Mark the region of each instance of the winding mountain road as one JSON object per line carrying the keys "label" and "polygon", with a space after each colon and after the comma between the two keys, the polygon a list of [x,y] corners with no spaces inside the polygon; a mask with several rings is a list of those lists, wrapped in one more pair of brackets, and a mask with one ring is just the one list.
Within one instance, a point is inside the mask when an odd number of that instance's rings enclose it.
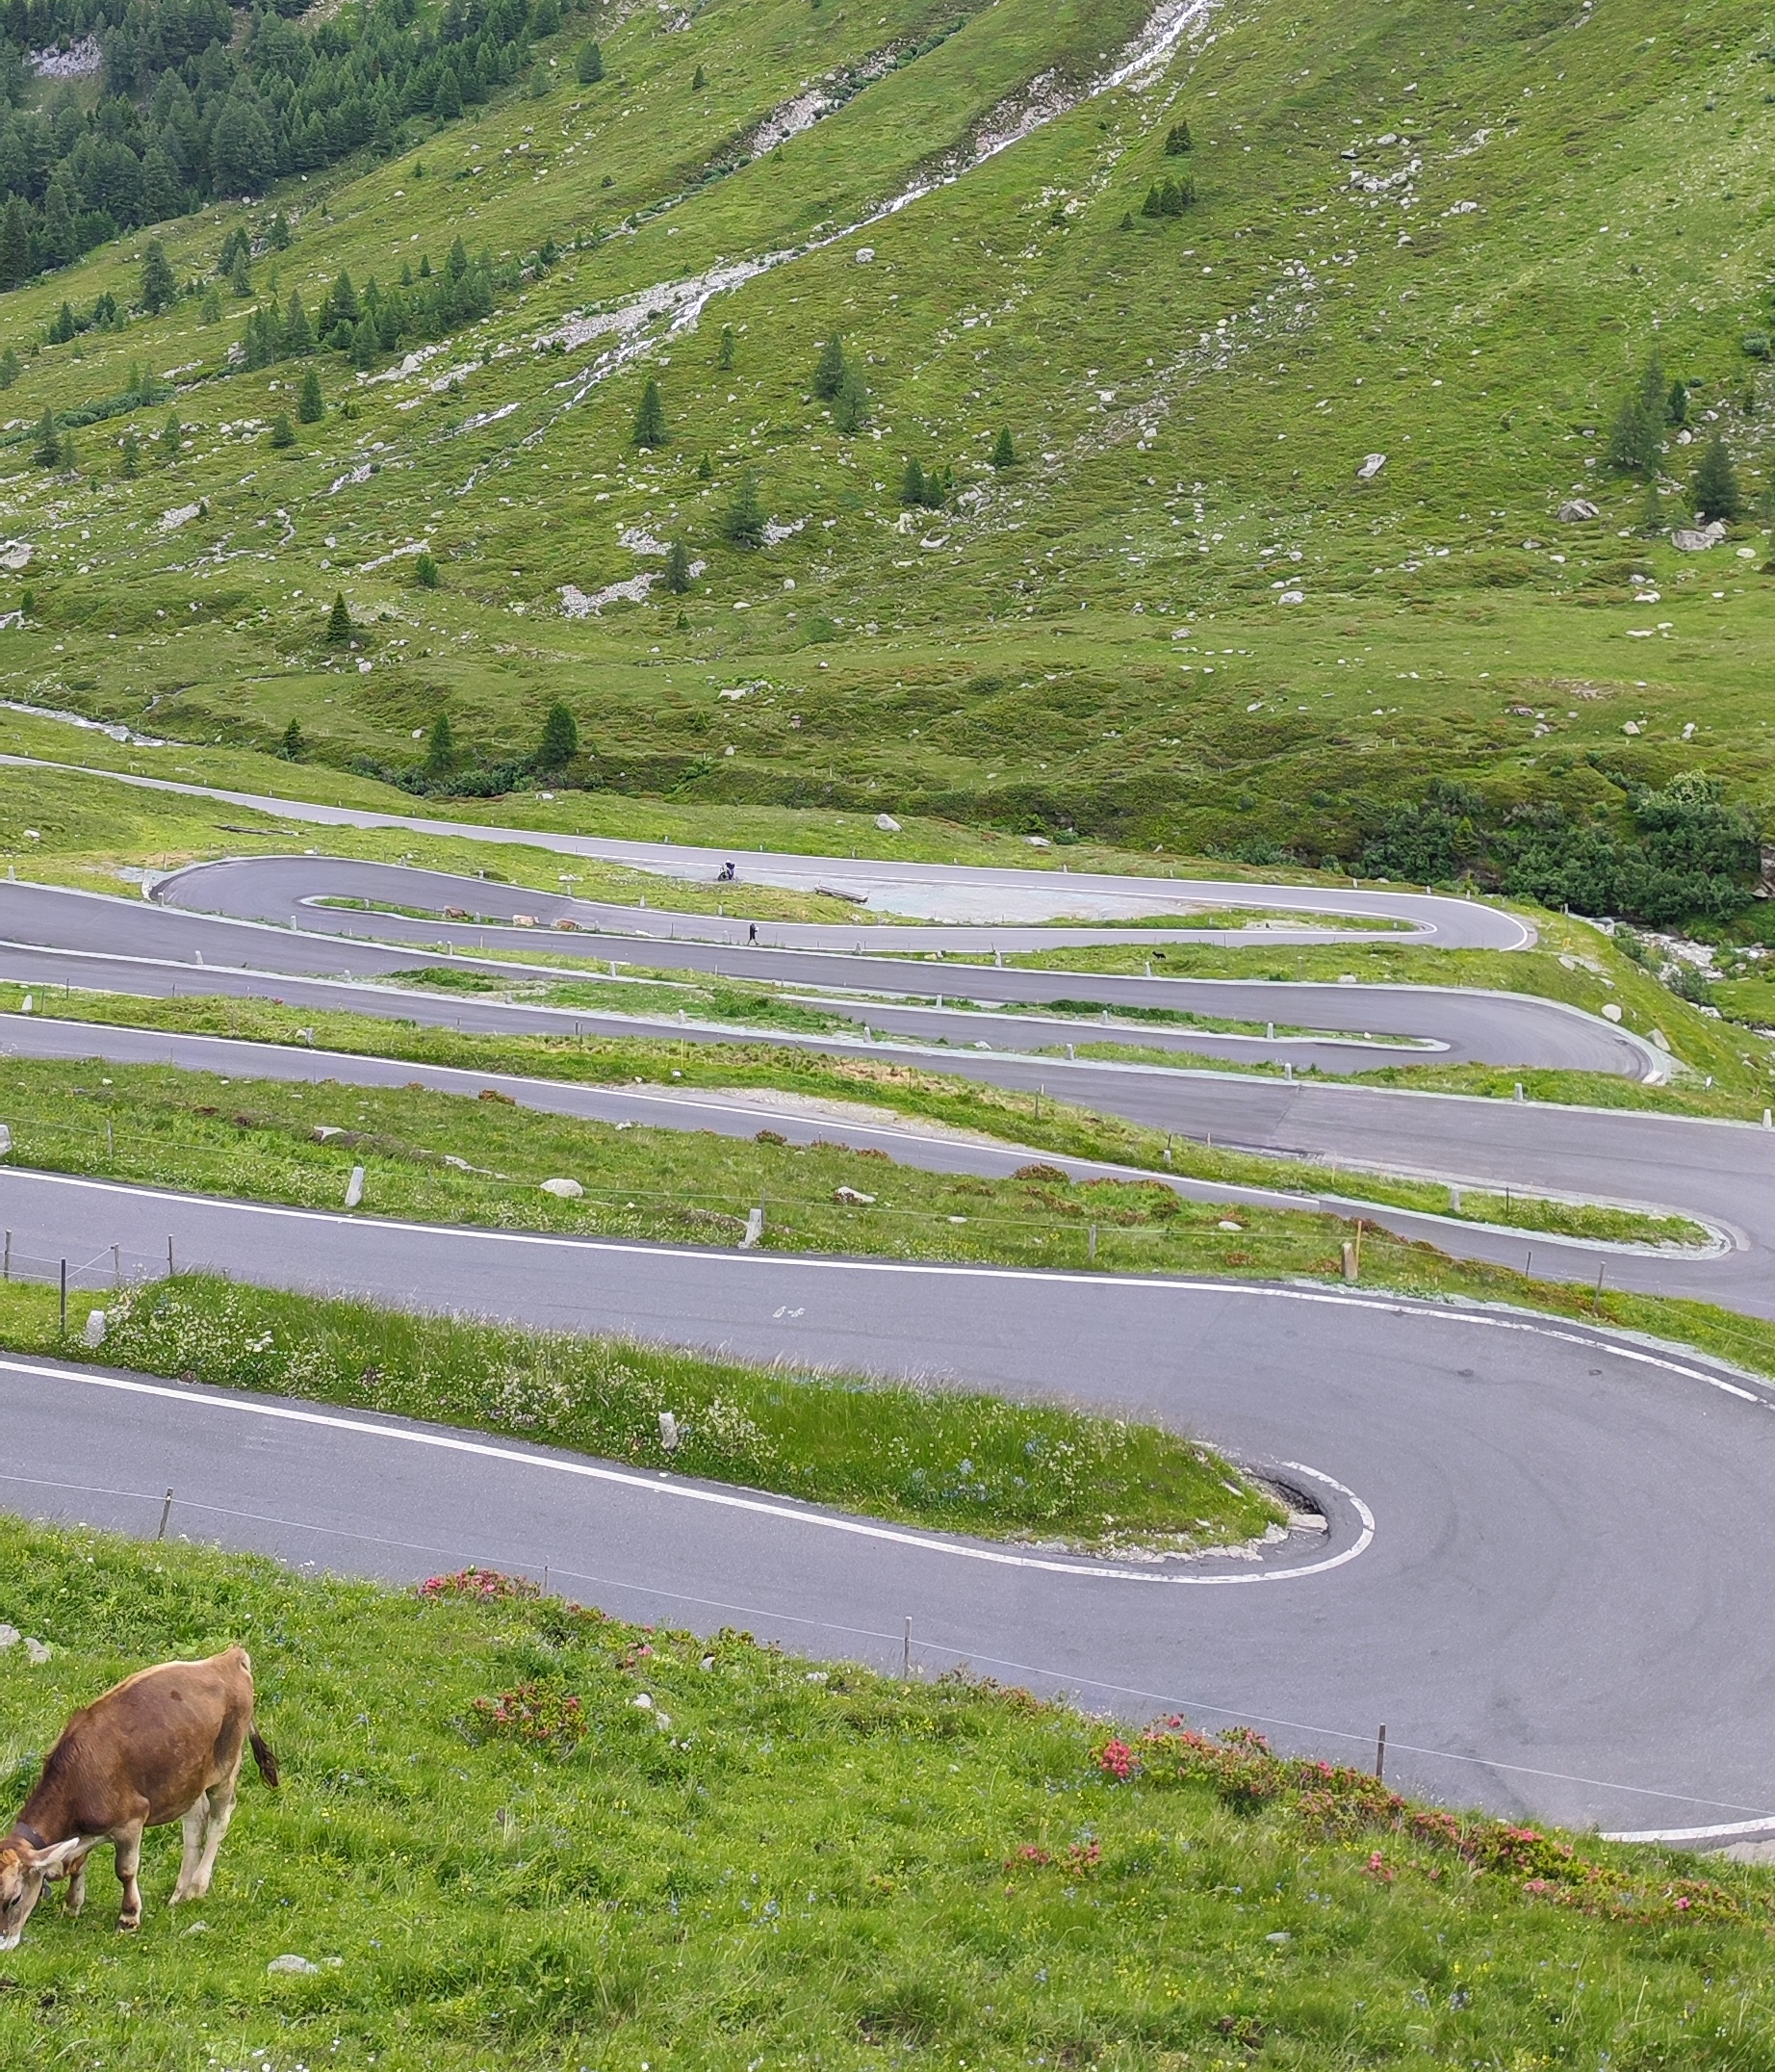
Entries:
{"label": "winding mountain road", "polygon": [[0,1491],[13,1508],[148,1532],[170,1487],[177,1525],[204,1539],[399,1579],[474,1561],[527,1569],[628,1615],[707,1628],[733,1622],[821,1653],[897,1661],[908,1616],[923,1669],[956,1663],[1138,1717],[1178,1708],[1208,1723],[1259,1720],[1284,1744],[1360,1760],[1386,1720],[1394,1776],[1442,1797],[1623,1829],[1775,1824],[1775,1593],[1766,1589],[1775,1393],[1700,1360],[1505,1312],[1416,1305],[1352,1291],[807,1258],[403,1225],[224,1203],[9,1170],[0,1174],[0,1215],[39,1252],[88,1242],[100,1228],[144,1256],[173,1239],[181,1259],[270,1284],[328,1287],[399,1304],[721,1349],[735,1356],[948,1380],[1087,1403],[1196,1431],[1299,1490],[1328,1521],[1256,1564],[1223,1560],[1155,1568],[949,1540],[387,1418],[0,1360]]}
{"label": "winding mountain road", "polygon": [[[17,1509],[147,1530],[167,1486],[193,1535],[394,1578],[475,1560],[539,1570],[616,1609],[703,1627],[734,1621],[818,1652],[897,1660],[908,1616],[923,1670],[958,1662],[1140,1718],[1164,1709],[1263,1723],[1284,1745],[1357,1756],[1388,1722],[1391,1774],[1436,1795],[1630,1831],[1775,1830],[1775,1594],[1767,1587],[1774,1389],[1700,1358],[1515,1314],[1325,1289],[702,1251],[504,1231],[416,1227],[0,1168],[0,1211],[21,1253],[166,1258],[263,1282],[784,1360],[1078,1400],[1195,1430],[1296,1489],[1327,1522],[1257,1559],[1152,1567],[948,1540],[427,1427],[22,1360],[0,1360],[0,1492]],[[1371,1036],[1645,1076],[1662,1061],[1614,1026],[1541,1000],[1447,988],[1289,987],[965,968],[965,997],[1019,1003],[1016,1018],[936,1005],[935,946],[1005,950],[1115,937],[1163,944],[1164,927],[1117,928],[1151,901],[1404,919],[1429,941],[1523,948],[1530,932],[1493,908],[1394,892],[1156,883],[800,858],[739,859],[744,874],[898,896],[925,924],[764,925],[753,950],[725,919],[601,906],[480,881],[297,855],[198,868],[161,884],[153,900],[0,886],[0,972],[44,989],[34,1015],[0,1017],[0,1045],[20,1054],[168,1061],[230,1074],[500,1089],[556,1112],[751,1133],[761,1115],[743,1096],[658,1087],[602,1088],[53,1020],[54,984],[251,995],[474,1029],[661,1030],[662,1018],[434,996],[386,983],[449,940],[451,966],[511,975],[541,946],[644,968],[733,971],[848,1000],[867,1032],[750,1038],[851,1053],[913,1036],[1059,1046],[1081,1025],[1041,1008],[1073,995],[1333,1031],[1294,1041],[1343,1058]],[[942,1069],[1051,1094],[1188,1135],[1325,1159],[1381,1168],[1680,1210],[1725,1233],[1711,1256],[1608,1253],[1610,1281],[1775,1314],[1775,1133],[1733,1125],[954,1047]],[[838,1131],[914,1163],[997,1173],[1028,1154],[883,1119]],[[1390,1213],[1389,1224],[1470,1255],[1518,1260],[1520,1238]],[[605,842],[637,868],[711,876],[722,857]],[[1601,1254],[1535,1236],[1536,1267],[1591,1276]],[[424,823],[232,795],[291,818]],[[345,898],[475,917],[455,923],[314,903]],[[484,838],[591,852],[535,830],[484,829]],[[772,1114],[791,1138],[833,1125]],[[663,1023],[688,1041],[733,1032]]]}

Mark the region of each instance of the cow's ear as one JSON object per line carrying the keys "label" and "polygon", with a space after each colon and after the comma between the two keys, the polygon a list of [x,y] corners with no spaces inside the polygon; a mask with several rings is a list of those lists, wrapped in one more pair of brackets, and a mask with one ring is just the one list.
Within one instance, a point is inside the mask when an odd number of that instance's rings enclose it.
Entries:
{"label": "cow's ear", "polygon": [[80,1855],[87,1846],[81,1836],[75,1836],[34,1852],[31,1859],[36,1869],[47,1878],[55,1878],[63,1874],[70,1860]]}

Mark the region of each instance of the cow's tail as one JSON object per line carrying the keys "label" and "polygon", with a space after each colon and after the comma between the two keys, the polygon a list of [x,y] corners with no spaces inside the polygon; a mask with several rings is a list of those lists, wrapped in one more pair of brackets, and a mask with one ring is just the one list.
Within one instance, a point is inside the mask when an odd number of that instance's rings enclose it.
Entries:
{"label": "cow's tail", "polygon": [[274,1789],[280,1784],[280,1774],[276,1759],[269,1745],[255,1728],[249,1728],[249,1741],[255,1762],[263,1779],[268,1786]]}

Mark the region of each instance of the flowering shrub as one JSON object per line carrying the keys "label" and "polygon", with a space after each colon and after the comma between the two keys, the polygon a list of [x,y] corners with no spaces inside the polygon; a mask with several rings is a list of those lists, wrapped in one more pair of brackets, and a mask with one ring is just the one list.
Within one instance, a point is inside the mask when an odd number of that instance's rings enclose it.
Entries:
{"label": "flowering shrub", "polygon": [[503,1738],[555,1754],[570,1754],[586,1733],[586,1722],[581,1698],[553,1686],[528,1681],[500,1695],[497,1698],[477,1697],[471,1702],[471,1729],[477,1740]]}
{"label": "flowering shrub", "polygon": [[542,1595],[540,1585],[530,1579],[472,1566],[454,1573],[429,1577],[417,1586],[418,1595],[427,1599],[465,1599],[485,1603],[517,1598],[534,1598]]}
{"label": "flowering shrub", "polygon": [[1118,1781],[1126,1781],[1132,1774],[1137,1765],[1133,1751],[1125,1742],[1118,1738],[1112,1738],[1104,1744],[1097,1753],[1097,1762],[1104,1774]]}
{"label": "flowering shrub", "polygon": [[[1144,1734],[1134,1748],[1116,1741],[1102,1745],[1093,1757],[1101,1774],[1161,1788],[1192,1781],[1206,1782],[1225,1803],[1248,1811],[1274,1805],[1333,1841],[1389,1832],[1440,1857],[1452,1857],[1471,1875],[1506,1877],[1527,1896],[1613,1918],[1645,1921],[1750,1918],[1753,1904],[1707,1879],[1636,1876],[1581,1855],[1575,1845],[1528,1826],[1413,1805],[1369,1773],[1318,1761],[1280,1758],[1252,1729],[1237,1727],[1210,1739],[1174,1718]],[[1379,1885],[1391,1885],[1403,1868],[1421,1869],[1431,1881],[1441,1879],[1443,1865],[1393,1860],[1376,1847],[1361,1868]]]}

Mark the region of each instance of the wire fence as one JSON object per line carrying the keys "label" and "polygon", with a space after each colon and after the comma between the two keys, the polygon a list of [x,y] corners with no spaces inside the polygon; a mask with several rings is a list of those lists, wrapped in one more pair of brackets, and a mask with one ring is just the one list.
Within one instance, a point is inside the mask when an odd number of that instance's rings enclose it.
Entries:
{"label": "wire fence", "polygon": [[172,1275],[175,1270],[175,1242],[169,1233],[166,1254],[146,1255],[114,1243],[87,1256],[60,1256],[27,1252],[15,1245],[13,1231],[6,1230],[0,1251],[0,1281],[51,1284],[59,1289],[61,1329],[66,1334],[68,1296],[81,1292],[122,1292],[131,1285]]}

